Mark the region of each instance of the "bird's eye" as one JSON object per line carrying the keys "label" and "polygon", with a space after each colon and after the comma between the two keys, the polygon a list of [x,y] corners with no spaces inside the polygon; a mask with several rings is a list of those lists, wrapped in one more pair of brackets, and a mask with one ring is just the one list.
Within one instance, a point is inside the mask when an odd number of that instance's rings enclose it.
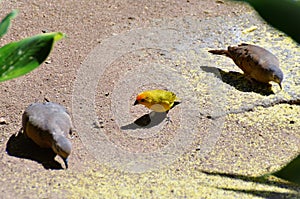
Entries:
{"label": "bird's eye", "polygon": [[141,99],[141,102],[145,102],[145,99]]}

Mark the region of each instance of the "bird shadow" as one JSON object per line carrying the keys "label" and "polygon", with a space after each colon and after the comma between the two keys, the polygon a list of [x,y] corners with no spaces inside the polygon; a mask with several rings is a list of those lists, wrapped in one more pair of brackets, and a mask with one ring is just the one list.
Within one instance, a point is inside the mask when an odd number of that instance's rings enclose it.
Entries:
{"label": "bird shadow", "polygon": [[23,133],[19,132],[22,130],[12,135],[9,139],[6,145],[6,151],[8,155],[16,157],[21,158],[32,160],[42,164],[45,169],[53,169],[58,170],[63,168],[59,162],[58,162],[54,159],[56,155],[51,148],[42,148],[40,147],[30,139],[26,137]]}
{"label": "bird shadow", "polygon": [[226,72],[218,68],[209,66],[200,66],[201,69],[206,72],[210,73],[215,74],[217,78],[218,78],[229,85],[234,87],[238,90],[244,92],[254,92],[260,94],[264,96],[268,96],[275,93],[272,90],[272,85],[259,82],[253,79],[249,80],[250,79],[247,79],[245,75],[241,73],[232,71]]}
{"label": "bird shadow", "polygon": [[140,117],[133,122],[127,125],[121,126],[121,129],[124,130],[132,130],[144,128],[145,129],[151,128],[160,124],[166,117],[167,113],[165,112],[155,112],[153,111],[148,114],[146,114]]}
{"label": "bird shadow", "polygon": [[[167,115],[168,111],[164,112],[155,112],[153,111],[140,117],[133,122],[127,125],[121,126],[121,130],[129,130],[142,129],[142,128],[146,129],[151,128],[158,125],[162,122],[167,118],[168,119]],[[171,109],[181,103],[179,102],[174,102],[173,106],[169,109]]]}
{"label": "bird shadow", "polygon": [[267,198],[299,198],[300,196],[299,192],[300,188],[300,186],[289,183],[283,182],[279,182],[274,180],[270,180],[266,178],[267,176],[252,177],[236,174],[232,174],[217,172],[213,172],[203,171],[203,170],[200,172],[210,175],[224,177],[241,180],[245,182],[250,182],[265,185],[272,186],[276,186],[276,187],[288,189],[296,192],[297,193],[285,192],[287,193],[281,192],[263,190],[245,189],[222,187],[215,187],[226,191],[232,191],[242,193],[250,194],[254,196],[262,197]]}

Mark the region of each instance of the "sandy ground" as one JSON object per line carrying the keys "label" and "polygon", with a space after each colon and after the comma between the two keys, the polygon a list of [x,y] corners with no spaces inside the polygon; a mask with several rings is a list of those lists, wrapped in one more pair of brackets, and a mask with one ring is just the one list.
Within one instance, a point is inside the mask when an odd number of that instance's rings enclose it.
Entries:
{"label": "sandy ground", "polygon": [[[258,180],[254,177],[277,169],[299,152],[300,107],[291,103],[298,99],[299,87],[295,63],[299,63],[299,46],[258,19],[249,6],[225,1],[200,0],[172,1],[37,1],[1,1],[1,18],[13,9],[18,9],[19,13],[7,35],[1,39],[1,45],[43,32],[63,32],[68,36],[56,44],[47,62],[29,74],[16,79],[1,83],[0,114],[0,172],[1,179],[0,198],[201,198],[298,198],[300,188],[272,178],[265,181]],[[62,161],[49,150],[42,150],[19,134],[22,113],[29,104],[47,99],[61,104],[68,109],[72,116],[75,130],[70,137],[73,147],[68,170],[63,169]],[[229,60],[204,54],[208,49],[225,47],[242,41],[264,44],[284,61],[284,70],[287,74],[284,88],[287,92],[280,92],[274,84],[274,92],[264,88],[249,89],[237,67]],[[181,97],[182,103],[169,112],[168,117],[172,121],[166,122],[166,115],[150,116],[156,123],[145,128],[139,128],[132,122],[150,112],[142,107],[132,107],[135,94],[147,88],[161,88],[173,90]],[[258,25],[258,31],[245,36],[239,32]],[[232,76],[236,76],[237,80],[233,81]]]}

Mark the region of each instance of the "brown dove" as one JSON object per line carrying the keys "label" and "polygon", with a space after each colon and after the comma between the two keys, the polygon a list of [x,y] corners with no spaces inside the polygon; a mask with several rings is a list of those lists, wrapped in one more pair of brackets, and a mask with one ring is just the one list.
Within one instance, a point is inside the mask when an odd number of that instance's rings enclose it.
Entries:
{"label": "brown dove", "polygon": [[232,59],[239,68],[243,71],[247,78],[252,78],[260,82],[264,83],[268,83],[271,81],[277,82],[282,90],[281,83],[283,79],[283,73],[279,67],[279,62],[276,56],[272,54],[272,53],[261,47],[254,45],[243,43],[237,46],[229,46],[227,50],[209,50],[209,52],[213,54],[224,55]]}
{"label": "brown dove", "polygon": [[71,130],[72,126],[71,119],[69,115],[64,107],[58,104],[50,102],[46,102],[44,103],[34,103],[28,106],[23,114],[22,119],[22,124],[23,132],[25,136],[31,139],[38,145],[43,148],[52,148],[52,150],[62,158],[65,164],[66,168],[68,168],[68,156],[70,155],[72,146],[70,141],[66,137]]}

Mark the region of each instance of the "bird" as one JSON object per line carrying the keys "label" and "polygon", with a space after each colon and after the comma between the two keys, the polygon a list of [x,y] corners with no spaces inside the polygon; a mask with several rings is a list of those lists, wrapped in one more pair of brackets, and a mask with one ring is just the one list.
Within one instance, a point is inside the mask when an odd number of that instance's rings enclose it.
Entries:
{"label": "bird", "polygon": [[154,111],[155,112],[168,112],[173,106],[177,104],[179,99],[173,92],[165,90],[146,90],[148,91],[144,91],[138,94],[134,103],[134,105],[141,104]]}
{"label": "bird", "polygon": [[29,138],[39,146],[42,148],[50,148],[58,155],[63,159],[66,169],[68,168],[68,157],[70,154],[72,149],[72,145],[70,141],[66,136],[72,131],[72,124],[70,116],[67,111],[62,105],[55,103],[51,102],[47,102],[43,103],[36,102],[28,106],[25,110],[22,116],[22,126],[23,132],[26,138]]}
{"label": "bird", "polygon": [[261,47],[255,45],[243,43],[237,46],[229,46],[227,50],[209,50],[210,53],[220,55],[224,55],[232,59],[237,66],[242,70],[247,78],[251,80],[251,78],[263,83],[268,83],[272,81],[279,84],[280,89],[282,89],[281,83],[283,79],[283,73],[279,66],[279,61],[276,56],[267,50]]}

